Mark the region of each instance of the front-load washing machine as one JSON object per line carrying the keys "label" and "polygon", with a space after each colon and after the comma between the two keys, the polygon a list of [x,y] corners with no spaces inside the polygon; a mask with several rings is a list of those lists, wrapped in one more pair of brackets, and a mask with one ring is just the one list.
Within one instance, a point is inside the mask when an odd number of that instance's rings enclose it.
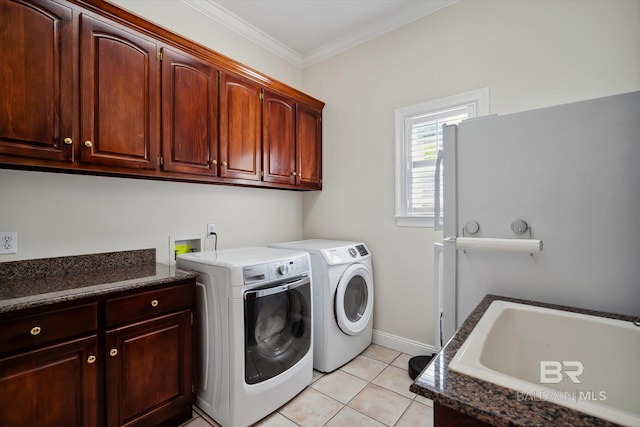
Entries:
{"label": "front-load washing machine", "polygon": [[252,247],[178,255],[176,266],[180,269],[198,272],[196,307],[199,346],[196,367],[197,405],[224,427],[245,427],[275,411],[311,383],[313,368],[313,296],[309,254],[305,252],[268,248]]}
{"label": "front-load washing machine", "polygon": [[365,244],[357,242],[314,239],[291,242],[271,244],[270,247],[305,251],[310,254],[312,274],[314,285],[314,348],[313,363],[314,369],[324,372],[331,372],[354,358],[369,346],[372,340],[373,301],[374,295],[371,255]]}

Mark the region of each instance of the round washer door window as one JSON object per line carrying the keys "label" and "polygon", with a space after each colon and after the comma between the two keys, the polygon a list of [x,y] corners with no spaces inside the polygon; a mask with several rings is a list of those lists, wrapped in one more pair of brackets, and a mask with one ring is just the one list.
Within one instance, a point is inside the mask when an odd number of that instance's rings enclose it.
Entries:
{"label": "round washer door window", "polygon": [[362,264],[357,263],[351,265],[345,270],[338,283],[335,296],[334,305],[334,310],[337,323],[341,330],[348,335],[358,335],[364,330],[372,316],[373,308],[373,281],[368,269]]}

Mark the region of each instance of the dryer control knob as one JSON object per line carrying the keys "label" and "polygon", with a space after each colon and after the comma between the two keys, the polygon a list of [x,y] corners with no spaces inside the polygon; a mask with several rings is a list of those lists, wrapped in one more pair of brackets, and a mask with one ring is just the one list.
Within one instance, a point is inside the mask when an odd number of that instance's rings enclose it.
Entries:
{"label": "dryer control knob", "polygon": [[278,267],[278,271],[281,275],[285,275],[289,273],[289,267],[287,264],[283,264]]}

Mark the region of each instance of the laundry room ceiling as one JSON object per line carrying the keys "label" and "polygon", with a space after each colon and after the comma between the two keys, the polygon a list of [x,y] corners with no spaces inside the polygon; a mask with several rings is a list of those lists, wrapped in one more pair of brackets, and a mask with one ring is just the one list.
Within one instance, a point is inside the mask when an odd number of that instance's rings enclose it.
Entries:
{"label": "laundry room ceiling", "polygon": [[351,48],[450,5],[458,0],[217,0],[182,0],[185,4],[198,10],[211,18],[241,34],[275,54],[302,68]]}

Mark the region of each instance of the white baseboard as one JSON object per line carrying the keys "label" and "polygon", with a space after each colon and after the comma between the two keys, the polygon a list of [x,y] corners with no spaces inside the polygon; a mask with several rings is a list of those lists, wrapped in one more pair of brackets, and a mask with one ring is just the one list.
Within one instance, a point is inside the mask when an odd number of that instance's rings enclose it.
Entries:
{"label": "white baseboard", "polygon": [[373,330],[372,342],[379,345],[414,356],[419,355],[430,355],[437,352],[436,347],[423,343],[377,330]]}

